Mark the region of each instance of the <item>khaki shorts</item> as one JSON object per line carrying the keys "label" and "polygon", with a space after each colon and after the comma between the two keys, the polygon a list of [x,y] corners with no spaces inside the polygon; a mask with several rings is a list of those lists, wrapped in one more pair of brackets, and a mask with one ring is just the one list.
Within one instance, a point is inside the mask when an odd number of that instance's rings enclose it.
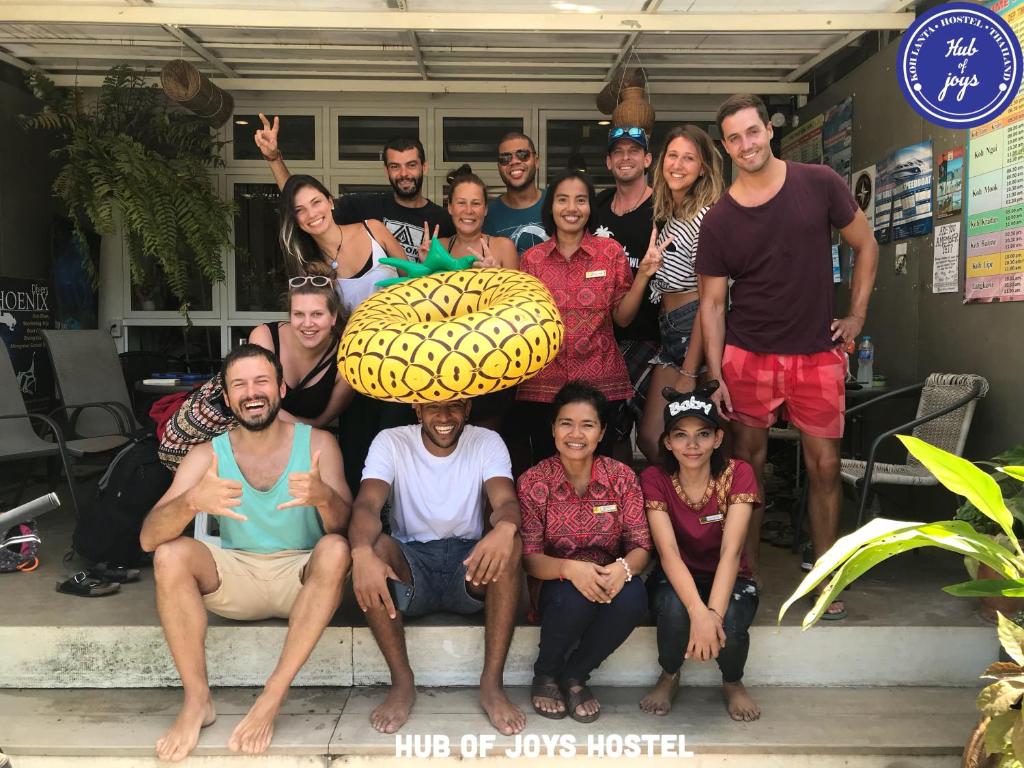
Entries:
{"label": "khaki shorts", "polygon": [[270,618],[288,618],[302,585],[301,576],[312,552],[307,550],[286,550],[274,553],[264,554],[222,548],[203,542],[209,549],[217,567],[220,585],[214,592],[203,596],[205,607],[213,613],[229,619],[254,621]]}

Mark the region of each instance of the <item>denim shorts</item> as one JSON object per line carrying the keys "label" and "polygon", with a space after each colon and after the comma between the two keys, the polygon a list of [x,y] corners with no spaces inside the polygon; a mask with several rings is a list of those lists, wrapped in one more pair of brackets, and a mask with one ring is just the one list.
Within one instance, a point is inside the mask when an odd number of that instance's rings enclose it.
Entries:
{"label": "denim shorts", "polygon": [[659,316],[659,325],[661,340],[661,348],[657,356],[651,359],[650,363],[671,366],[677,370],[681,370],[698,313],[699,301],[694,300],[683,306]]}
{"label": "denim shorts", "polygon": [[412,574],[413,598],[405,616],[414,617],[444,611],[461,614],[473,614],[483,609],[484,603],[467,592],[469,584],[465,579],[467,569],[463,562],[479,541],[469,539],[450,538],[424,542],[398,542]]}

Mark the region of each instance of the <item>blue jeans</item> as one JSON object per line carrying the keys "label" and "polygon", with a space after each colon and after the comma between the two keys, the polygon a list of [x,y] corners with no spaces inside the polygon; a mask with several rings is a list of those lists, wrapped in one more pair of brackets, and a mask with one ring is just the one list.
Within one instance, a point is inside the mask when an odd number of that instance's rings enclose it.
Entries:
{"label": "blue jeans", "polygon": [[[742,577],[737,577],[723,623],[726,640],[716,659],[724,683],[734,683],[742,679],[750,645],[749,628],[757,612],[759,597],[754,582]],[[665,575],[660,572],[651,578],[653,606],[657,621],[657,640],[660,666],[668,674],[675,674],[682,666],[690,635],[690,621],[689,614]],[[712,579],[695,576],[698,592],[706,605],[713,585]]]}
{"label": "blue jeans", "polygon": [[461,614],[473,614],[483,609],[483,602],[468,592],[468,583],[465,579],[467,568],[463,563],[478,541],[469,539],[450,538],[424,542],[397,542],[408,564],[412,575],[413,597],[408,610],[402,615],[412,617],[443,611]]}
{"label": "blue jeans", "polygon": [[650,361],[653,364],[669,365],[680,371],[687,351],[698,311],[699,301],[695,300],[683,306],[659,316],[659,326],[661,338],[661,348],[657,356]]}
{"label": "blue jeans", "polygon": [[570,581],[552,580],[544,581],[540,595],[541,631],[538,657],[534,667],[535,675],[551,676],[561,681],[570,680],[586,681],[592,671],[623,643],[647,614],[647,598],[643,582],[637,577],[623,585],[622,590],[608,603],[594,603],[583,596]]}

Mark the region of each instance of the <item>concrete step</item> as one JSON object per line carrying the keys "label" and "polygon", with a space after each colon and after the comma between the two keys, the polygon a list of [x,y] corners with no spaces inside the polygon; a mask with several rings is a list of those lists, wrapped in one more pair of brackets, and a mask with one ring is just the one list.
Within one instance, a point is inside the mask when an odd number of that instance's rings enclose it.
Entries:
{"label": "concrete step", "polygon": [[[718,688],[692,688],[681,691],[674,710],[666,717],[651,717],[636,709],[643,688],[596,688],[603,710],[601,719],[592,725],[543,719],[530,712],[527,688],[511,688],[510,697],[529,714],[522,741],[529,749],[544,744],[542,737],[558,738],[555,756],[545,759],[543,748],[534,765],[573,765],[598,756],[617,764],[629,758],[613,759],[620,738],[646,736],[673,737],[661,753],[658,764],[711,767],[828,768],[953,768],[977,716],[973,701],[977,688],[935,688],[809,689],[774,687],[751,690],[764,710],[761,721],[737,724],[727,717]],[[269,755],[259,759],[231,754],[225,745],[230,734],[259,692],[252,689],[219,689],[214,692],[220,718],[203,733],[191,765],[317,766],[408,765],[411,756],[396,754],[396,747],[414,743],[426,749],[428,735],[435,758],[462,756],[461,746],[477,750],[487,736],[493,738],[488,766],[512,762],[504,751],[517,749],[517,739],[496,734],[478,705],[476,689],[420,689],[411,719],[398,737],[374,732],[367,723],[368,714],[385,696],[384,688],[322,689],[296,689],[280,715]],[[180,693],[173,690],[20,690],[0,691],[0,746],[16,768],[158,766],[151,752],[155,741],[170,724],[180,703]],[[669,747],[682,737],[693,757],[670,757]],[[441,747],[446,738],[450,754]]]}

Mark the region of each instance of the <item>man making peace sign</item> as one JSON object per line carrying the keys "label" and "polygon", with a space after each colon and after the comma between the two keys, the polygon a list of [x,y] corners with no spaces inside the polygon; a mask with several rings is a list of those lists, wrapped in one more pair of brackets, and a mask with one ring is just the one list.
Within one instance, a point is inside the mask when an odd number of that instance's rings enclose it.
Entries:
{"label": "man making peace sign", "polygon": [[[208,684],[205,659],[206,610],[234,620],[289,619],[289,629],[280,658],[254,705],[232,733],[229,748],[251,754],[265,752],[272,739],[274,721],[295,676],[305,662],[340,603],[342,586],[350,564],[349,544],[341,534],[347,530],[352,501],[337,444],[329,433],[277,418],[285,387],[280,363],[271,351],[250,343],[233,350],[223,362],[224,399],[240,426],[192,449],[181,463],[170,488],[146,518],[140,538],[145,551],[153,551],[158,614],[183,685],[184,702],[176,721],[155,746],[159,759],[182,761],[198,743],[200,729],[214,722],[215,712]],[[181,535],[199,511],[219,517],[222,547]]]}

